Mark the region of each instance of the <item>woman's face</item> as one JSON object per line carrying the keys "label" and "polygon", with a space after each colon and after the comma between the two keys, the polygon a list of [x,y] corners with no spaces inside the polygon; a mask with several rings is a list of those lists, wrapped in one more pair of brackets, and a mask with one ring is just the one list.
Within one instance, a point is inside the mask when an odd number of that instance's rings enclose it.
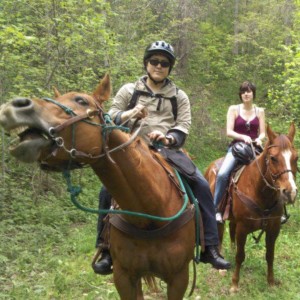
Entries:
{"label": "woman's face", "polygon": [[163,55],[158,54],[154,54],[156,55],[151,56],[147,63],[147,71],[151,76],[154,80],[159,82],[164,80],[164,79],[168,77],[169,73],[170,63],[167,57]]}
{"label": "woman's face", "polygon": [[243,103],[245,103],[252,102],[253,98],[253,91],[251,89],[247,89],[249,90],[244,90],[246,91],[242,92],[241,96]]}

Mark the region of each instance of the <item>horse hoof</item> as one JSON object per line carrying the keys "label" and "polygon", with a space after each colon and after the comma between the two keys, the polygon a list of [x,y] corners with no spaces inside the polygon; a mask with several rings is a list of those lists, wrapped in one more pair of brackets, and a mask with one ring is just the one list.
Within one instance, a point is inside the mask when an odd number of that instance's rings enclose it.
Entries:
{"label": "horse hoof", "polygon": [[268,281],[268,285],[271,287],[277,286],[281,284],[281,281],[279,280],[271,280],[273,281]]}
{"label": "horse hoof", "polygon": [[227,270],[225,269],[220,269],[219,270],[218,269],[219,275],[224,276],[227,274]]}
{"label": "horse hoof", "polygon": [[234,294],[238,292],[238,287],[236,286],[232,286],[229,291],[231,293],[229,294]]}

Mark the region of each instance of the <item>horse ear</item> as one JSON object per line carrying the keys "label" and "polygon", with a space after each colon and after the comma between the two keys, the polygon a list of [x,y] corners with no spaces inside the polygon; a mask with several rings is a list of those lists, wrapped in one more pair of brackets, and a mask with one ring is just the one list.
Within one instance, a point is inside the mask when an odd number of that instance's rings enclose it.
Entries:
{"label": "horse ear", "polygon": [[61,94],[54,85],[53,87],[53,91],[54,91],[55,98],[59,98],[57,97],[61,96]]}
{"label": "horse ear", "polygon": [[296,131],[294,122],[292,122],[289,129],[288,138],[289,138],[291,142],[293,142],[295,134],[295,130]]}
{"label": "horse ear", "polygon": [[276,133],[275,134],[268,123],[267,124],[267,135],[271,145],[272,143],[272,142],[276,137],[277,136]]}
{"label": "horse ear", "polygon": [[109,74],[106,74],[102,80],[100,82],[93,93],[94,98],[102,104],[105,101],[109,100],[111,93],[111,87],[110,78]]}

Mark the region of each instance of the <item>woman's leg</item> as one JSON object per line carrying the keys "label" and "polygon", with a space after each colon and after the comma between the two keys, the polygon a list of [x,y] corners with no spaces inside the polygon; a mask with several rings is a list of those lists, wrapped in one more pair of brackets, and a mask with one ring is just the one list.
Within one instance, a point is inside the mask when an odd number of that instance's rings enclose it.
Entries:
{"label": "woman's leg", "polygon": [[237,163],[231,151],[231,148],[229,148],[221,167],[217,175],[215,190],[214,197],[214,205],[217,210],[217,208],[221,201],[224,196],[229,180],[232,169],[233,170]]}

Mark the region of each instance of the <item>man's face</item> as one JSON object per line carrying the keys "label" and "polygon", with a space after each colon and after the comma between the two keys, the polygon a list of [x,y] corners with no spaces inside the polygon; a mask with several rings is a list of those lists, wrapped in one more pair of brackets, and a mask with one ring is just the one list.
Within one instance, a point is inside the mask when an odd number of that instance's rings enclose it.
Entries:
{"label": "man's face", "polygon": [[155,54],[148,59],[146,67],[147,67],[147,71],[153,79],[157,81],[161,81],[168,77],[169,73],[170,65],[170,63],[167,57],[163,55],[159,54]]}

